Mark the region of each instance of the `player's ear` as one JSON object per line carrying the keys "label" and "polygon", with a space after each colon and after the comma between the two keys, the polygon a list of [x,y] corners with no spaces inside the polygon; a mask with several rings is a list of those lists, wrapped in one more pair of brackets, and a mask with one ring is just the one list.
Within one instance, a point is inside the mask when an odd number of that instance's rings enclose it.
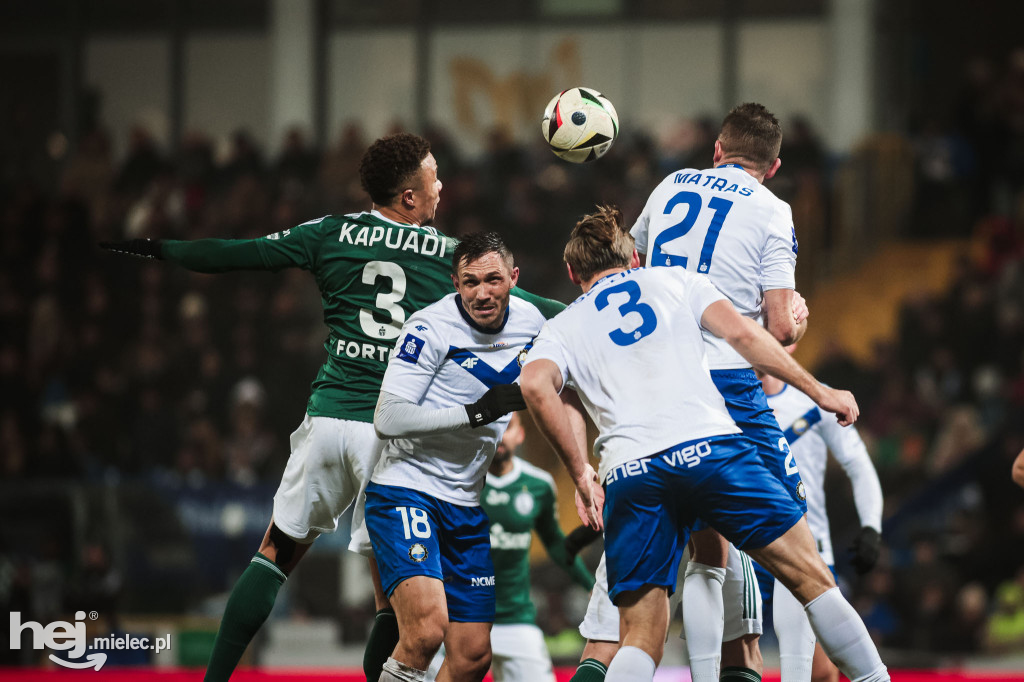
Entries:
{"label": "player's ear", "polygon": [[776,158],[773,163],[765,174],[764,179],[767,180],[772,178],[777,172],[781,166],[781,158]]}
{"label": "player's ear", "polygon": [[512,268],[512,270],[510,274],[511,284],[512,287],[515,287],[517,283],[520,271],[518,266]]}
{"label": "player's ear", "polygon": [[630,269],[634,269],[640,267],[642,262],[639,256],[638,251],[634,248],[631,256],[630,265]]}
{"label": "player's ear", "polygon": [[401,201],[404,208],[410,209],[415,207],[415,191],[410,188],[404,190],[401,195]]}
{"label": "player's ear", "polygon": [[716,139],[714,147],[713,166],[718,166],[724,156],[724,154],[720,140]]}
{"label": "player's ear", "polygon": [[582,285],[582,281],[577,277],[569,263],[566,263],[567,273],[569,278],[574,284],[578,285]]}

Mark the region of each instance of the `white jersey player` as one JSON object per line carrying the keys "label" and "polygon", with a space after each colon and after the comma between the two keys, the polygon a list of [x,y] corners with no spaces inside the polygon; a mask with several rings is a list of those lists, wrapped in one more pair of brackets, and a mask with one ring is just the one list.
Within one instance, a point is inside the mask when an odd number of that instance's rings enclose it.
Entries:
{"label": "white jersey player", "polygon": [[[795,308],[806,310],[794,289],[797,244],[791,209],[761,183],[777,173],[782,133],[777,119],[760,104],[743,104],[728,113],[715,146],[713,169],[683,169],[667,176],[651,194],[631,233],[648,266],[677,266],[708,277],[741,314],[763,324],[781,343],[797,342],[806,328],[805,320],[794,316]],[[691,673],[695,682],[718,682],[720,664],[741,679],[761,672],[757,640],[762,628],[757,589],[748,559],[726,544],[718,533],[698,522],[694,530],[682,601]],[[750,364],[726,342],[705,330],[709,370],[734,420],[748,438],[754,441],[761,457],[803,510],[807,510],[800,475],[783,448],[784,440]],[[600,660],[615,648],[594,643],[585,654]],[[610,624],[583,623],[581,631],[611,631]],[[610,613],[610,609],[593,607],[587,614]],[[699,618],[685,619],[686,611],[702,614]],[[604,599],[599,588],[591,599]]]}
{"label": "white jersey player", "polygon": [[[835,587],[834,579],[817,552],[801,509],[780,479],[771,473],[749,438],[737,430],[707,368],[702,329],[728,341],[751,364],[803,388],[824,409],[840,414],[841,423],[853,423],[858,412],[852,395],[822,386],[795,362],[761,326],[740,315],[707,278],[676,267],[625,270],[640,263],[631,238],[621,227],[619,211],[605,207],[576,224],[564,253],[570,276],[585,294],[544,326],[527,358],[522,377],[523,395],[537,424],[568,469],[578,493],[581,516],[589,526],[604,527],[609,599],[619,608],[621,646],[606,671],[610,682],[651,680],[662,654],[668,625],[668,594],[674,589],[679,562],[693,522],[698,516],[771,570],[801,601],[822,644],[852,681],[887,680],[888,675],[861,620]],[[594,449],[601,459],[600,476],[594,472],[558,392],[571,385],[600,431]]]}
{"label": "white jersey player", "polygon": [[520,371],[520,354],[537,334],[546,318],[536,305],[509,295],[519,276],[511,255],[496,233],[468,235],[453,254],[455,292],[407,319],[383,380],[374,423],[380,436],[390,438],[366,488],[365,517],[385,594],[392,600],[398,622],[399,642],[380,675],[381,682],[423,682],[429,663],[443,642],[448,646],[441,676],[471,682],[482,679],[491,662],[490,631],[495,615],[495,581],[490,549],[490,523],[479,502],[485,474],[512,412],[524,406],[516,380]]}
{"label": "white jersey player", "polygon": [[[822,559],[834,570],[835,561],[825,501],[824,480],[829,452],[835,458],[851,481],[855,504],[862,528],[855,541],[853,563],[859,573],[868,571],[878,559],[883,503],[881,485],[867,450],[855,427],[841,427],[830,413],[823,412],[805,394],[773,377],[765,375],[762,380],[769,403],[783,429],[806,486],[808,507],[807,520]],[[807,682],[813,678],[817,682],[837,679],[836,670],[815,647],[814,638],[802,608],[789,592],[762,568],[755,564],[767,618],[773,618],[779,642],[782,682]]]}

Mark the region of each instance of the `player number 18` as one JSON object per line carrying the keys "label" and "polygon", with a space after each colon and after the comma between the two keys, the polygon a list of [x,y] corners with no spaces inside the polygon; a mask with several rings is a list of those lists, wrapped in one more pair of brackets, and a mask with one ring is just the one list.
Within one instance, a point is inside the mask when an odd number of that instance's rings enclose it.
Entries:
{"label": "player number 18", "polygon": [[420,538],[430,538],[431,532],[427,513],[423,509],[403,506],[394,508],[401,514],[403,524],[404,538],[409,540],[413,536]]}

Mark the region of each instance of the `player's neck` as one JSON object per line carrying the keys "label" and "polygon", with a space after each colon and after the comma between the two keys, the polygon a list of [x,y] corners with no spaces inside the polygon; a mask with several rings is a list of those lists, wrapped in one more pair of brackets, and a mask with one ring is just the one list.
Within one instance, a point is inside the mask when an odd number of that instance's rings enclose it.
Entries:
{"label": "player's neck", "polygon": [[419,225],[419,221],[411,214],[405,212],[405,211],[388,206],[379,206],[375,204],[372,207],[384,217],[394,222],[405,223],[413,225]]}
{"label": "player's neck", "polygon": [[600,280],[610,275],[625,272],[627,268],[612,268],[596,273],[586,281],[581,283],[581,286],[583,293],[587,293],[592,287],[596,283]]}
{"label": "player's neck", "polygon": [[745,164],[743,159],[735,157],[723,157],[714,164],[715,169],[724,166],[733,166],[741,168],[757,180],[758,182],[763,184],[765,176],[765,173],[761,172],[760,173],[753,169],[747,164]]}

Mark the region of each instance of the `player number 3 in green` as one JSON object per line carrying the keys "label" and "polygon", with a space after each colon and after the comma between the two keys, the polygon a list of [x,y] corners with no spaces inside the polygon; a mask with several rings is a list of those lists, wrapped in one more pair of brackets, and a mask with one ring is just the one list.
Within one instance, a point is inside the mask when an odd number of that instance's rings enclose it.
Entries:
{"label": "player number 3 in green", "polygon": [[396,507],[395,509],[401,514],[405,539],[410,539],[414,536],[418,538],[430,538],[431,532],[427,513],[420,508],[408,507]]}
{"label": "player number 3 in green", "polygon": [[378,277],[384,277],[390,281],[390,291],[377,292],[375,303],[379,315],[384,314],[388,316],[388,321],[382,324],[375,319],[374,311],[363,308],[360,312],[359,319],[362,330],[368,337],[388,340],[397,338],[406,319],[405,310],[399,305],[406,293],[407,278],[404,269],[396,263],[385,261],[370,261],[363,267],[362,282],[372,287],[376,286]]}

